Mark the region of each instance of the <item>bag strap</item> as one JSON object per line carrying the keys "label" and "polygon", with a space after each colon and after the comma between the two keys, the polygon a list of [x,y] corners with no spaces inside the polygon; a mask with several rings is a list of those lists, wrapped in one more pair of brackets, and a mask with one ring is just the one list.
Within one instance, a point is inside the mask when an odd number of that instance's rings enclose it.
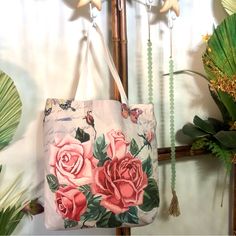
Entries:
{"label": "bag strap", "polygon": [[[87,42],[87,46],[84,60],[82,68],[84,68],[86,72],[87,70],[88,72],[88,57],[91,40],[91,35],[93,28],[99,34],[101,41],[102,45],[102,49],[104,57],[105,60],[109,68],[113,78],[114,79],[121,97],[121,102],[127,104],[128,104],[128,100],[121,81],[119,75],[117,71],[111,55],[107,46],[104,39],[102,32],[99,27],[96,23],[93,23],[88,31]],[[79,83],[78,81],[77,89],[76,90],[75,99],[78,99],[79,91],[78,92]]]}

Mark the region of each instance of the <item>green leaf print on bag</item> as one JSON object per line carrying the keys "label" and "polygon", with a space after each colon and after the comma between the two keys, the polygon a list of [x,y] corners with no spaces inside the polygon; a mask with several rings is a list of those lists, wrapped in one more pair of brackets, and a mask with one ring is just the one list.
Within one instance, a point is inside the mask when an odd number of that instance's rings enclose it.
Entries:
{"label": "green leaf print on bag", "polygon": [[79,222],[75,221],[69,219],[65,219],[64,222],[64,227],[65,229],[70,228],[72,228],[78,225],[78,223]]}
{"label": "green leaf print on bag", "polygon": [[106,161],[111,159],[108,156],[107,158],[106,149],[107,145],[106,144],[104,135],[103,135],[99,137],[98,137],[95,142],[94,147],[94,154],[95,158],[99,160],[98,164],[96,165],[99,167],[103,166]]}
{"label": "green leaf print on bag", "polygon": [[52,192],[56,192],[57,191],[59,187],[59,183],[57,177],[52,174],[50,174],[46,176],[47,181],[50,189]]}
{"label": "green leaf print on bag", "polygon": [[145,173],[146,173],[148,178],[152,176],[153,172],[152,165],[152,161],[150,155],[149,155],[147,159],[142,162],[142,168]]}
{"label": "green leaf print on bag", "polygon": [[90,135],[80,128],[78,127],[77,129],[75,138],[77,139],[82,143],[87,141],[90,140]]}
{"label": "green leaf print on bag", "polygon": [[87,204],[88,204],[86,212],[82,215],[81,220],[82,221],[93,220],[97,220],[105,213],[106,209],[100,205],[101,196],[96,196],[92,195],[91,190],[89,185],[84,185],[86,186],[82,186],[79,188],[81,192],[85,195],[87,200]]}
{"label": "green leaf print on bag", "polygon": [[153,178],[149,178],[151,179],[148,179],[148,185],[144,190],[144,195],[143,204],[139,206],[140,209],[146,212],[151,211],[153,208],[158,207],[159,207],[159,192],[158,188],[157,183]]}
{"label": "green leaf print on bag", "polygon": [[132,138],[130,145],[130,151],[132,155],[136,155],[134,154],[138,153],[139,149],[137,142],[133,139]]}
{"label": "green leaf print on bag", "polygon": [[138,211],[137,207],[129,207],[129,210],[125,212],[118,215],[119,218],[122,223],[126,223],[137,224],[139,223],[139,219],[137,213],[138,215]]}
{"label": "green leaf print on bag", "polygon": [[118,216],[113,213],[109,211],[105,213],[102,217],[97,223],[97,227],[106,227],[110,228],[119,227],[123,224],[122,223],[119,218]]}

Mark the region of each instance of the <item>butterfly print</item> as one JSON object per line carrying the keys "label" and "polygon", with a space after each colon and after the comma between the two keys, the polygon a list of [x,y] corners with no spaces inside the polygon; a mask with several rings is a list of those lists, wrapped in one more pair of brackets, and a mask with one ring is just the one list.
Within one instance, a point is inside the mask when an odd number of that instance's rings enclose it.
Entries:
{"label": "butterfly print", "polygon": [[52,110],[52,102],[48,100],[46,104],[46,106],[44,112],[45,117],[51,114]]}
{"label": "butterfly print", "polygon": [[65,100],[67,101],[63,103],[59,103],[60,108],[63,108],[61,109],[66,110],[71,109],[73,111],[77,110],[76,109],[72,107],[71,106],[72,101],[70,100]]}
{"label": "butterfly print", "polygon": [[138,108],[130,109],[128,108],[126,104],[122,104],[121,107],[121,113],[123,117],[123,118],[128,119],[126,118],[130,117],[130,119],[133,123],[137,123],[138,117],[144,112]]}

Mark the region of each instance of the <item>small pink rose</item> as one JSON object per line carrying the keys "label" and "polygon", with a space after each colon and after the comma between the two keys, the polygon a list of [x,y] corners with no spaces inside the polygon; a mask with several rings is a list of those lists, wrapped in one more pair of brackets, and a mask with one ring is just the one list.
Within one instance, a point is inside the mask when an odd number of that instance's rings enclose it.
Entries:
{"label": "small pink rose", "polygon": [[99,195],[102,197],[100,204],[107,209],[111,211],[115,214],[119,214],[128,210],[132,206],[137,206],[143,204],[144,189],[147,185],[147,175],[143,172],[142,168],[142,164],[140,160],[134,157],[129,153],[121,159],[115,158],[111,161],[105,162],[104,166],[100,167],[95,170],[94,179],[92,186],[92,193]]}
{"label": "small pink rose", "polygon": [[120,158],[124,157],[127,152],[127,146],[130,144],[128,143],[130,142],[126,141],[125,136],[122,132],[123,131],[114,131],[113,129],[107,133],[107,137],[109,142],[109,144],[107,148],[107,155],[112,159],[116,157],[119,159]]}
{"label": "small pink rose", "polygon": [[55,139],[55,144],[51,145],[50,152],[50,164],[52,168],[52,173],[57,177],[60,184],[79,186],[91,183],[92,179],[93,170],[96,166],[97,160],[93,157],[92,146],[91,142],[89,141],[82,143],[78,140],[68,135],[61,139]]}
{"label": "small pink rose", "polygon": [[154,133],[150,130],[148,131],[147,131],[145,135],[146,139],[149,143],[152,141],[154,137]]}
{"label": "small pink rose", "polygon": [[64,219],[66,218],[72,220],[79,221],[81,216],[85,213],[87,206],[87,201],[85,195],[77,189],[71,186],[67,186],[65,187],[61,187],[57,190],[55,194],[56,198],[56,204],[58,212],[61,214]]}

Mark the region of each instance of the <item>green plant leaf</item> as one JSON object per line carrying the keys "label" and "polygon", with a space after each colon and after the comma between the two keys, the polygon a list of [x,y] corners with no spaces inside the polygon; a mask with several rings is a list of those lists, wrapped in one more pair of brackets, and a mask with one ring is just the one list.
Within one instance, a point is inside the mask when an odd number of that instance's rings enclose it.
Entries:
{"label": "green plant leaf", "polygon": [[0,174],[2,170],[2,165],[0,165]]}
{"label": "green plant leaf", "polygon": [[182,129],[183,133],[188,136],[194,139],[204,137],[209,136],[209,134],[196,127],[196,126],[190,123],[189,123],[185,125],[184,125]]}
{"label": "green plant leaf", "polygon": [[142,162],[142,168],[145,173],[146,173],[148,178],[151,177],[151,176],[153,173],[152,161],[150,155],[149,155],[147,159]]}
{"label": "green plant leaf", "polygon": [[140,209],[146,212],[151,211],[153,208],[158,207],[159,207],[159,192],[158,188],[157,183],[154,178],[150,178],[149,180],[148,178],[148,185],[144,190],[143,204],[139,206]]}
{"label": "green plant leaf", "polygon": [[65,229],[72,228],[78,225],[78,223],[79,222],[68,219],[64,219],[64,227]]}
{"label": "green plant leaf", "polygon": [[210,117],[209,116],[208,121],[212,126],[213,126],[215,131],[217,132],[226,128],[226,125],[221,121],[217,119]]}
{"label": "green plant leaf", "polygon": [[230,173],[232,166],[232,152],[218,144],[218,143],[212,141],[208,143],[208,148],[211,152],[214,155],[220,160],[221,160],[225,167],[227,171],[227,173]]}
{"label": "green plant leaf", "polygon": [[52,174],[48,174],[46,177],[49,187],[52,192],[56,192],[57,191],[59,187],[59,183],[57,177]]}
{"label": "green plant leaf", "polygon": [[139,148],[137,142],[133,139],[132,138],[130,145],[130,153],[134,156],[139,150]]}
{"label": "green plant leaf", "polygon": [[236,121],[236,103],[233,98],[234,97],[232,97],[228,94],[224,92],[219,91],[218,94],[221,101],[224,105],[228,112],[230,116],[232,121]]}
{"label": "green plant leaf", "polygon": [[106,150],[107,144],[106,146],[105,137],[103,134],[102,136],[98,137],[95,142],[94,145],[94,154],[95,158],[99,160],[98,164],[96,165],[99,166],[103,166],[106,161],[111,160],[109,159],[111,158],[107,157]]}
{"label": "green plant leaf", "polygon": [[90,135],[87,133],[82,129],[81,129],[78,127],[77,129],[75,138],[77,139],[82,143],[88,141],[90,139]]}
{"label": "green plant leaf", "polygon": [[0,211],[0,225],[1,223],[0,231],[0,235],[10,235],[13,233],[17,226],[20,222],[23,217],[24,217],[25,213],[22,211],[18,211],[17,207],[10,207],[6,209]]}
{"label": "green plant leaf", "polygon": [[229,15],[236,13],[236,7],[235,0],[221,0],[222,4],[226,11]]}
{"label": "green plant leaf", "polygon": [[137,207],[130,207],[128,211],[125,212],[120,214],[117,216],[122,223],[138,224],[139,222],[138,214],[138,210]]}
{"label": "green plant leaf", "polygon": [[236,131],[220,131],[215,135],[213,136],[222,144],[226,147],[229,148],[236,148]]}
{"label": "green plant leaf", "polygon": [[231,121],[231,119],[230,115],[228,111],[224,105],[220,100],[218,94],[213,91],[209,89],[210,92],[213,99],[220,111],[223,119],[225,123],[229,123],[227,122]]}
{"label": "green plant leaf", "polygon": [[204,137],[205,138],[199,138],[193,141],[192,145],[191,146],[191,150],[193,150],[206,149],[208,147],[209,141],[208,139]]}
{"label": "green plant leaf", "polygon": [[203,131],[210,134],[214,134],[216,133],[214,129],[214,127],[208,120],[204,120],[200,118],[200,117],[196,115],[196,117],[195,115],[193,121],[194,125],[195,125]]}
{"label": "green plant leaf", "polygon": [[22,105],[19,94],[11,78],[7,75],[4,72],[0,71],[0,109],[1,113],[0,128],[0,150],[2,149],[9,144],[12,139],[15,132],[20,121],[22,110]]}

